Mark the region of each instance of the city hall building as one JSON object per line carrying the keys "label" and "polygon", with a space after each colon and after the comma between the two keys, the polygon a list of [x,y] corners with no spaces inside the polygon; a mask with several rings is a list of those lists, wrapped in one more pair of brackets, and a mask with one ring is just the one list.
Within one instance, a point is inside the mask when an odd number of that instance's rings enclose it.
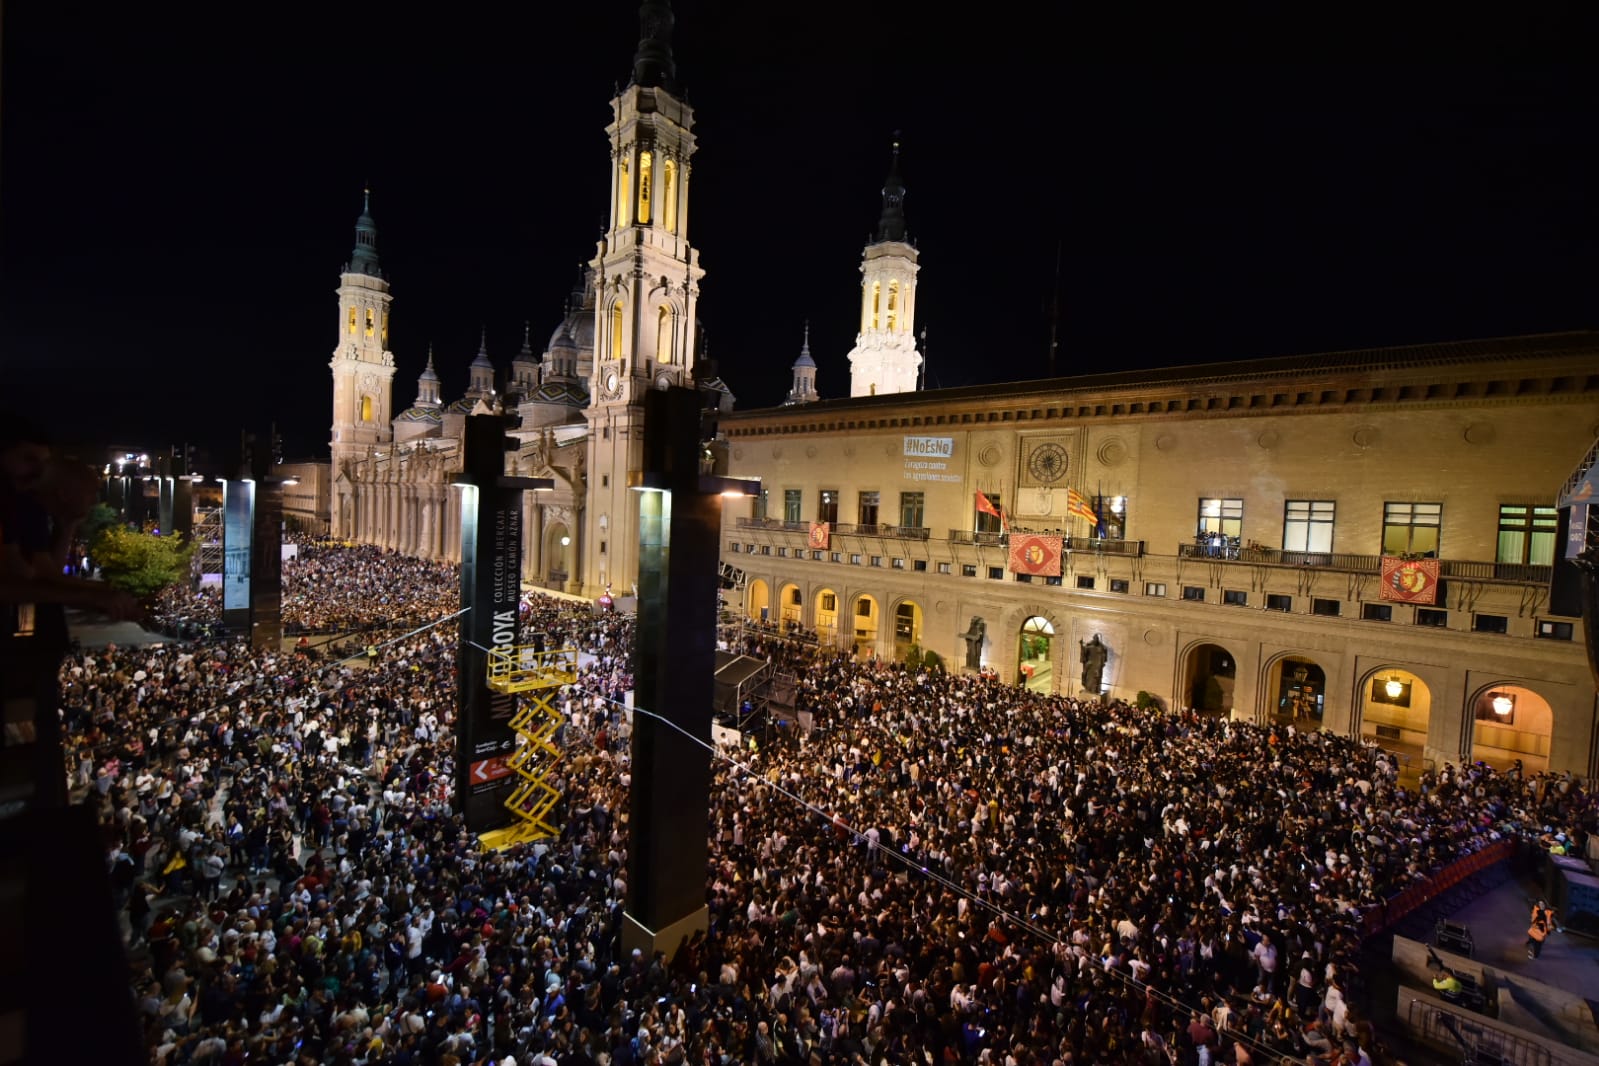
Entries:
{"label": "city hall building", "polygon": [[[814,363],[802,353],[789,405],[722,416],[730,475],[761,478],[760,497],[728,506],[721,557],[737,580],[740,618],[802,628],[857,655],[897,660],[931,650],[952,670],[981,669],[1049,693],[1137,700],[1365,737],[1420,759],[1592,773],[1596,697],[1577,617],[1552,613],[1551,573],[1568,548],[1556,500],[1599,436],[1599,334],[1577,333],[1283,358],[934,391],[873,387],[884,359],[854,360],[850,399],[816,400]],[[863,290],[863,342],[889,323],[868,262]]]}

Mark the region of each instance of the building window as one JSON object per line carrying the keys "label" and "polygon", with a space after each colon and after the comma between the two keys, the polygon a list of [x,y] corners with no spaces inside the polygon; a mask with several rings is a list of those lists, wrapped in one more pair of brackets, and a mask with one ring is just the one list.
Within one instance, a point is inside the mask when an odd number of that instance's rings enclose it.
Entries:
{"label": "building window", "polygon": [[617,181],[617,223],[620,228],[629,225],[631,216],[631,186],[629,168],[625,159],[618,162]]}
{"label": "building window", "polygon": [[963,577],[971,577],[975,578],[977,575],[977,569],[975,564],[962,564],[961,571]]}
{"label": "building window", "polygon": [[824,561],[826,557],[827,553],[821,550],[813,550],[811,554],[812,561]]}
{"label": "building window", "polygon": [[756,545],[752,543],[747,543],[745,548],[746,554],[755,554],[757,549]]}
{"label": "building window", "polygon": [[638,219],[640,223],[649,223],[651,219],[651,206],[652,152],[645,151],[640,153],[639,160],[639,192]]}
{"label": "building window", "polygon": [[1341,613],[1341,602],[1335,599],[1314,598],[1312,602],[1311,613],[1315,615],[1331,617],[1338,617]]}
{"label": "building window", "polygon": [[674,334],[671,312],[664,306],[658,309],[657,324],[656,356],[659,363],[670,363],[672,359],[672,343]]}
{"label": "building window", "polygon": [[624,356],[624,343],[625,309],[623,301],[617,301],[612,309],[611,320],[611,333],[610,358],[620,361]]}
{"label": "building window", "polygon": [[863,491],[858,494],[858,523],[863,526],[877,526],[879,519],[880,493],[876,491]]}
{"label": "building window", "polygon": [[[770,491],[763,487],[755,498],[754,507],[754,518],[759,521],[765,521],[768,515]],[[601,475],[606,479],[605,483],[608,484],[608,475]]]}
{"label": "building window", "polygon": [[[1093,501],[1094,509],[1099,518],[1099,523],[1104,526],[1103,534],[1104,538],[1114,540],[1126,540],[1127,512],[1128,505],[1126,496],[1094,496]],[[1096,528],[1095,536],[1101,535]]]}
{"label": "building window", "polygon": [[974,510],[976,531],[980,533],[997,533],[1001,532],[1002,523],[1000,518],[1001,510],[1000,498],[999,494],[981,493],[994,513],[979,509]]}
{"label": "building window", "polygon": [[990,566],[988,569],[988,579],[993,580],[1003,580],[1005,572],[1004,567]]}
{"label": "building window", "polygon": [[864,598],[857,601],[855,607],[855,613],[857,617],[870,617],[872,612],[872,601]]}
{"label": "building window", "polygon": [[820,607],[823,612],[836,612],[836,594],[830,593],[823,593],[820,598]]}
{"label": "building window", "polygon": [[1223,605],[1247,606],[1247,593],[1243,590],[1224,590],[1223,595]]}
{"label": "building window", "polygon": [[730,545],[730,550],[734,553],[742,553],[742,545],[737,542],[732,542]]}
{"label": "building window", "polygon": [[1224,498],[1199,498],[1197,531],[1199,535],[1219,534],[1226,537],[1235,539],[1241,536],[1243,505],[1242,499]]}
{"label": "building window", "polygon": [[1063,583],[1062,577],[1057,576],[1046,576],[1044,582],[1047,587],[1061,587]]}
{"label": "building window", "polygon": [[1539,620],[1536,633],[1537,638],[1571,641],[1573,637],[1573,624],[1569,622],[1561,622],[1549,620]]}
{"label": "building window", "polygon": [[799,587],[791,587],[789,590],[789,604],[796,607],[802,606],[802,595]]}
{"label": "building window", "polygon": [[843,556],[841,552],[829,552],[830,561],[834,563],[841,563],[843,560]]}
{"label": "building window", "polygon": [[1331,552],[1332,541],[1335,507],[1334,501],[1316,500],[1287,500],[1285,504],[1285,512],[1282,547],[1284,551],[1311,552]]}
{"label": "building window", "polygon": [[1362,616],[1364,620],[1387,622],[1392,622],[1392,606],[1384,603],[1364,603],[1362,607]]}
{"label": "building window", "polygon": [[1144,595],[1164,598],[1167,594],[1167,588],[1164,583],[1146,582],[1144,586]]}
{"label": "building window", "polygon": [[858,566],[863,564],[863,555],[856,553],[852,553],[849,558],[850,564]]}
{"label": "building window", "polygon": [[906,568],[906,559],[896,557],[892,559],[891,567],[895,569],[900,569],[902,570]]}
{"label": "building window", "polygon": [[912,570],[916,572],[926,572],[927,568],[927,560],[923,559],[912,560]]}
{"label": "building window", "polygon": [[602,488],[609,486],[609,474],[601,474]]}
{"label": "building window", "polygon": [[817,522],[837,523],[838,502],[839,494],[838,490],[820,490]]}
{"label": "building window", "polygon": [[[952,573],[952,567],[950,563],[946,562],[938,562],[936,568],[936,574],[949,575]],[[925,569],[925,560],[917,560],[919,565],[918,569]]]}
{"label": "building window", "polygon": [[1120,579],[1110,579],[1110,591],[1113,593],[1119,593],[1126,594],[1129,590],[1129,585],[1128,581]]}
{"label": "building window", "polygon": [[1473,618],[1473,631],[1485,633],[1506,634],[1508,630],[1508,620],[1507,616],[1479,614]]}
{"label": "building window", "polygon": [[882,556],[874,555],[869,557],[869,565],[876,567],[882,567],[884,564],[884,559]]}
{"label": "building window", "polygon": [[1435,557],[1439,550],[1442,503],[1407,503],[1385,502],[1382,545],[1383,555],[1415,554]]}
{"label": "building window", "polygon": [[353,335],[357,333],[357,309],[353,306],[349,307],[348,322],[348,332]]}
{"label": "building window", "polygon": [[1090,576],[1078,576],[1075,580],[1075,587],[1084,590],[1094,590],[1096,578]]}
{"label": "building window", "polygon": [[1182,590],[1182,599],[1186,601],[1195,602],[1204,602],[1205,598],[1205,589],[1200,586],[1184,586]]}
{"label": "building window", "polygon": [[900,497],[900,509],[899,526],[910,529],[920,529],[924,527],[925,494],[921,492],[901,492]]}
{"label": "building window", "polygon": [[1499,509],[1499,523],[1496,561],[1502,563],[1541,565],[1553,565],[1558,522],[1558,509],[1551,507],[1520,505],[1501,505]]}
{"label": "building window", "polygon": [[1292,596],[1282,594],[1268,594],[1266,600],[1266,609],[1283,612],[1290,612],[1292,608]]}
{"label": "building window", "polygon": [[668,232],[673,233],[677,232],[676,191],[676,165],[674,160],[668,159],[663,162],[662,213],[663,223]]}
{"label": "building window", "polygon": [[784,522],[796,524],[801,522],[802,490],[798,489],[784,489]]}
{"label": "building window", "polygon": [[1017,583],[1032,583],[1032,575],[1027,573],[1016,573],[1012,576]]}
{"label": "building window", "polygon": [[789,549],[785,546],[778,546],[777,553],[778,557],[783,558],[787,558],[789,554]]}
{"label": "building window", "polygon": [[771,553],[771,545],[762,545],[761,548],[760,554],[764,556],[769,556]]}
{"label": "building window", "polygon": [[1418,607],[1415,613],[1415,624],[1423,626],[1436,627],[1447,627],[1448,614],[1446,610]]}
{"label": "building window", "polygon": [[376,323],[374,310],[370,307],[365,309],[365,336],[370,337],[374,336],[376,331]]}

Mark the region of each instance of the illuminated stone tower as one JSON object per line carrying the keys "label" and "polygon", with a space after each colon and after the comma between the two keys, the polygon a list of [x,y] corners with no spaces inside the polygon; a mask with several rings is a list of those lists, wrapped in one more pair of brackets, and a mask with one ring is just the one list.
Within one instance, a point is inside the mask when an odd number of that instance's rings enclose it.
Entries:
{"label": "illuminated stone tower", "polygon": [[861,270],[863,276],[860,326],[856,344],[849,354],[851,369],[851,397],[915,391],[922,359],[915,346],[914,321],[918,250],[907,240],[904,207],[905,188],[898,168],[899,144],[895,142],[890,172],[882,191],[882,209],[875,240],[865,248]]}
{"label": "illuminated stone tower", "polygon": [[606,130],[611,146],[609,226],[592,262],[597,287],[593,370],[589,380],[587,487],[582,558],[572,572],[582,576],[574,590],[595,596],[611,584],[619,594],[629,592],[638,572],[637,494],[628,489],[628,476],[642,461],[643,396],[648,389],[691,384],[697,294],[702,271],[687,239],[690,163],[695,148],[692,111],[680,95],[671,47],[673,14],[666,0],[645,0],[640,7],[641,30],[630,83],[612,100],[613,120]]}
{"label": "illuminated stone tower", "polygon": [[[338,291],[338,340],[330,362],[333,379],[333,417],[331,442],[332,474],[336,480],[348,461],[366,456],[373,448],[390,442],[392,381],[395,372],[394,357],[388,346],[391,296],[388,283],[380,269],[376,243],[376,228],[371,216],[367,189],[357,223],[354,251],[342,274]],[[336,490],[331,497],[331,528],[337,535],[348,533],[340,495]]]}
{"label": "illuminated stone tower", "polygon": [[819,398],[816,388],[816,376],[817,368],[809,348],[809,325],[807,320],[801,352],[792,367],[792,383],[791,388],[784,401],[785,405],[803,404],[816,402]]}

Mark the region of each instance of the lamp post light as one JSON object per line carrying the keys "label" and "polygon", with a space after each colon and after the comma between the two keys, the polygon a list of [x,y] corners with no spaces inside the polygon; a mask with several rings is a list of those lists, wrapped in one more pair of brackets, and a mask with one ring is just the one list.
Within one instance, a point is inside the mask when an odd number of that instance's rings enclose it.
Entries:
{"label": "lamp post light", "polygon": [[760,482],[701,474],[700,399],[696,389],[676,387],[646,392],[643,469],[630,474],[629,487],[640,492],[638,606],[634,669],[636,708],[632,734],[631,841],[622,937],[624,947],[673,954],[684,940],[707,927],[704,875],[708,849],[705,816],[709,799],[721,508],[723,496],[758,495]]}

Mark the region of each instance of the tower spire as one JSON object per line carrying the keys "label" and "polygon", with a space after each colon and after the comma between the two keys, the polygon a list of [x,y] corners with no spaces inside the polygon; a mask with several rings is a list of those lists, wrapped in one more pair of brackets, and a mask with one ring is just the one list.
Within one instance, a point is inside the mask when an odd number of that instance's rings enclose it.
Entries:
{"label": "tower spire", "polygon": [[363,188],[363,208],[356,224],[355,244],[350,263],[348,272],[380,277],[381,273],[376,245],[377,230],[370,212],[370,185]]}
{"label": "tower spire", "polygon": [[811,403],[819,399],[815,384],[817,368],[809,348],[809,322],[807,318],[804,325],[804,337],[800,354],[792,365],[792,381],[791,388],[785,400],[786,405]]}
{"label": "tower spire", "polygon": [[878,226],[877,241],[904,241],[906,237],[906,222],[904,212],[904,200],[906,189],[899,172],[900,136],[899,131],[895,131],[892,152],[891,166],[882,190],[882,212]]}
{"label": "tower spire", "polygon": [[673,93],[677,92],[675,62],[671,46],[671,35],[675,19],[668,0],[643,0],[640,6],[640,37],[634,60],[632,83],[639,87],[659,87]]}

